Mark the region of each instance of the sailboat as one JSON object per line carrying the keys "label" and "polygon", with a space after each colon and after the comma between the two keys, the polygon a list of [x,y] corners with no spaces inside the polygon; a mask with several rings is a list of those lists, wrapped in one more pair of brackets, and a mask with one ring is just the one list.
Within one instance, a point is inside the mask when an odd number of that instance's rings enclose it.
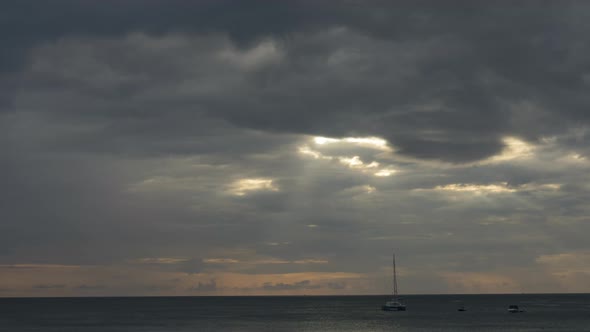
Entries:
{"label": "sailboat", "polygon": [[385,303],[386,304],[382,306],[382,310],[387,311],[406,311],[406,305],[402,303],[398,297],[397,281],[396,276],[396,271],[395,254],[393,254],[393,298]]}

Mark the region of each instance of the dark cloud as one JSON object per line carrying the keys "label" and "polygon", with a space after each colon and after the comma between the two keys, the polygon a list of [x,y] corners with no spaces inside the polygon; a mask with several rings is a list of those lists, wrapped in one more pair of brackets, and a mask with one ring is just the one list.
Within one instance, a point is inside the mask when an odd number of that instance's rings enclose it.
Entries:
{"label": "dark cloud", "polygon": [[99,285],[101,284],[95,285],[88,285],[84,284],[79,286],[78,285],[77,289],[88,291],[98,291],[107,288],[105,285]]}
{"label": "dark cloud", "polygon": [[[403,153],[420,158],[462,162],[481,159],[496,153],[502,148],[501,136],[511,134],[534,138],[561,130],[573,122],[585,121],[585,69],[589,63],[579,53],[587,51],[583,42],[585,27],[577,15],[586,11],[585,6],[574,2],[559,6],[526,2],[501,6],[491,6],[460,1],[442,6],[435,2],[362,5],[354,2],[342,2],[338,6],[305,1],[271,4],[266,3],[202,2],[198,4],[129,1],[115,7],[109,4],[68,2],[41,4],[8,4],[6,17],[18,17],[37,9],[30,19],[35,25],[9,20],[21,37],[8,39],[27,45],[19,59],[36,47],[73,38],[91,49],[78,60],[92,60],[93,68],[78,68],[90,74],[82,85],[71,76],[47,77],[48,83],[102,98],[85,103],[104,115],[115,112],[122,120],[112,124],[107,118],[106,128],[95,134],[102,143],[107,135],[115,140],[105,149],[110,152],[116,147],[160,148],[146,143],[146,135],[182,133],[182,141],[191,135],[181,128],[184,123],[192,130],[200,121],[199,111],[241,126],[265,130],[317,134],[349,135],[354,133],[387,137]],[[265,38],[271,38],[283,55],[281,62],[246,73],[217,66],[201,47],[213,47],[190,38],[185,44],[166,43],[161,46],[181,53],[155,52],[151,45],[163,42],[173,33],[195,36],[227,34],[239,53],[255,50]],[[215,79],[213,75],[231,80],[223,91],[167,99],[167,113],[127,100],[132,96],[152,90],[156,81],[169,84],[184,79]],[[143,33],[151,37],[125,43],[110,42],[130,33]],[[100,82],[106,68],[130,79]],[[158,145],[171,151],[190,147],[185,143],[160,141]],[[199,71],[187,71],[186,51],[192,56]],[[75,71],[78,64],[67,59],[59,48],[52,50]],[[144,83],[133,79],[133,73],[149,77]],[[257,40],[240,48],[241,39]],[[76,46],[65,43],[65,48],[77,53]],[[529,115],[527,106],[541,109]],[[538,121],[533,128],[523,121]],[[111,103],[122,98],[127,99],[125,103]],[[97,49],[87,42],[97,40]],[[36,76],[35,85],[44,80]],[[128,121],[139,116],[141,120]]]}
{"label": "dark cloud", "polygon": [[[388,264],[392,247],[397,248],[409,270],[426,266],[472,273],[489,272],[489,266],[534,266],[539,255],[588,250],[585,239],[588,191],[588,86],[589,82],[588,5],[580,2],[488,4],[466,1],[328,2],[306,1],[273,2],[211,1],[124,1],[116,4],[92,1],[8,1],[1,5],[3,51],[0,57],[0,253],[5,264],[59,264],[111,266],[150,257],[156,262],[183,257],[174,264],[134,264],[134,268],[165,273],[259,273],[338,272],[375,273]],[[316,143],[310,136],[385,138],[392,150],[346,142]],[[206,264],[202,259],[218,257],[243,262],[273,258],[286,261],[323,259],[327,264]],[[261,290],[294,290],[312,288],[309,279],[295,284],[268,282]],[[216,291],[216,279],[192,287],[196,291]],[[434,285],[432,278],[412,277],[419,283]],[[389,177],[373,176],[380,170],[393,170]],[[346,289],[344,284],[332,283],[327,288]],[[96,285],[91,281],[77,281],[78,285]],[[168,291],[156,284],[151,291]]]}
{"label": "dark cloud", "polygon": [[51,289],[61,289],[66,287],[66,285],[64,284],[40,284],[38,285],[34,285],[32,288],[40,290]]}

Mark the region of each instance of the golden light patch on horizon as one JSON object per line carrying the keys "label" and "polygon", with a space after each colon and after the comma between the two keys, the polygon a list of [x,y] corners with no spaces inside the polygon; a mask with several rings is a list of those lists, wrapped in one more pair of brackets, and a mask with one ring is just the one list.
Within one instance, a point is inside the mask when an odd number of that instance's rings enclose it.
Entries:
{"label": "golden light patch on horizon", "polygon": [[269,246],[275,246],[288,245],[292,242],[286,241],[282,241],[284,242],[266,242],[265,244]]}
{"label": "golden light patch on horizon", "polygon": [[184,262],[189,260],[189,258],[181,257],[183,258],[165,257],[150,257],[146,258],[141,258],[135,261],[142,264],[174,264]]}
{"label": "golden light patch on horizon", "polygon": [[[73,266],[50,264],[40,266],[36,264],[15,264],[0,266],[5,267],[0,274],[0,283],[2,287],[2,296],[126,296],[159,295],[177,296],[190,294],[209,295],[233,295],[310,294],[341,294],[345,289],[354,291],[366,279],[366,275],[344,272],[303,272],[279,274],[258,273],[256,274],[248,273],[216,271],[189,273],[164,269],[157,269],[140,264],[105,265],[89,266]],[[319,264],[328,264],[327,260],[319,258],[308,258],[295,260],[267,260],[273,264],[297,264],[301,266]],[[231,262],[232,258],[222,258],[226,262]],[[263,259],[253,263],[264,263]],[[13,268],[18,265],[22,268]]]}
{"label": "golden light patch on horizon", "polygon": [[202,260],[204,263],[215,264],[232,264],[239,263],[240,261],[235,259],[229,258],[206,258]]}
{"label": "golden light patch on horizon", "polygon": [[325,264],[329,262],[327,260],[317,259],[309,259],[291,260],[269,259],[265,260],[255,260],[248,263],[257,265],[270,264]]}
{"label": "golden light patch on horizon", "polygon": [[251,192],[258,191],[269,191],[276,192],[280,190],[274,183],[273,179],[263,178],[247,178],[234,181],[230,186],[229,192],[234,195],[239,196],[243,196]]}
{"label": "golden light patch on horizon", "polygon": [[77,266],[64,266],[47,264],[51,266],[39,266],[35,264],[15,264],[24,268],[11,268],[3,270],[0,274],[0,284],[4,287],[3,295],[12,296],[33,296],[37,297],[56,296],[86,296],[91,295],[112,296],[116,295],[121,296],[156,294],[164,290],[169,294],[179,294],[180,289],[172,288],[176,283],[170,280],[182,280],[187,274],[183,272],[172,272],[155,270],[140,264]]}
{"label": "golden light patch on horizon", "polygon": [[[413,274],[413,273],[409,268],[401,266],[397,266],[396,269],[396,274],[399,278],[399,276],[405,277],[414,275]],[[392,267],[390,262],[390,265],[382,266],[379,268],[380,272],[379,273],[386,276],[386,278],[391,278],[392,272]]]}
{"label": "golden light patch on horizon", "polygon": [[586,250],[580,250],[550,254],[539,255],[534,261],[544,270],[547,275],[552,277],[554,282],[558,283],[561,291],[572,292],[584,292],[590,279],[590,251]]}
{"label": "golden light patch on horizon", "polygon": [[330,262],[328,260],[320,259],[301,259],[303,260],[299,260],[291,261],[295,264],[326,264]]}
{"label": "golden light patch on horizon", "polygon": [[522,288],[519,282],[508,276],[497,273],[473,272],[441,272],[439,274],[445,281],[449,288],[450,292],[457,293],[511,293],[520,292]]}
{"label": "golden light patch on horizon", "polygon": [[268,274],[254,274],[226,273],[218,276],[223,278],[223,285],[225,289],[232,290],[234,294],[268,294],[277,294],[285,295],[306,294],[310,295],[317,294],[339,294],[343,290],[330,288],[330,284],[342,282],[359,284],[358,283],[365,280],[367,276],[363,274],[346,272],[298,272],[296,273]]}
{"label": "golden light patch on horizon", "polygon": [[326,264],[330,262],[324,259],[310,258],[306,259],[290,260],[271,258],[265,259],[241,260],[230,258],[207,258],[202,260],[204,263],[217,264],[236,264],[238,263],[246,265],[256,265],[289,264]]}
{"label": "golden light patch on horizon", "polygon": [[572,252],[567,252],[551,254],[547,254],[538,256],[535,260],[538,263],[542,264],[546,264],[556,266],[569,266],[573,267],[582,265],[583,266],[590,266],[590,251],[570,251]]}
{"label": "golden light patch on horizon", "polygon": [[258,265],[279,264],[288,264],[292,263],[291,261],[282,259],[268,258],[270,259],[262,259],[246,261],[243,263],[247,264]]}
{"label": "golden light patch on horizon", "polygon": [[89,266],[90,265],[72,265],[52,264],[0,264],[0,269],[4,268],[13,269],[76,269]]}

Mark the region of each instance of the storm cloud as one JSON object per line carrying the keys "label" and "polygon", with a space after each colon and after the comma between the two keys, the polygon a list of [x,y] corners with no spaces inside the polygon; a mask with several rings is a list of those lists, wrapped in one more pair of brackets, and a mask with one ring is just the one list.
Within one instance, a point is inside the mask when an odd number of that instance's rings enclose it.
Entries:
{"label": "storm cloud", "polygon": [[[588,173],[590,50],[587,40],[589,5],[578,1],[492,4],[469,1],[346,1],[328,2],[306,1],[122,1],[116,4],[92,1],[8,1],[0,5],[3,27],[0,66],[0,276],[2,295],[38,295],[67,274],[68,296],[84,290],[109,295],[167,294],[182,295],[189,290],[218,294],[251,294],[277,291],[339,294],[388,293],[392,250],[398,252],[401,290],[418,293],[586,291],[590,273],[586,263],[590,250],[583,235],[589,230],[587,204],[590,194]],[[50,282],[34,277],[40,270],[53,277]]]}

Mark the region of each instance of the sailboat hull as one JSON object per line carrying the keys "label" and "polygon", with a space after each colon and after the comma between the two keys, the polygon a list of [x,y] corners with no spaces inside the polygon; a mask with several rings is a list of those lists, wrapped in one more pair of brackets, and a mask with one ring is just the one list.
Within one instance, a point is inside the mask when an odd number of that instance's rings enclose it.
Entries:
{"label": "sailboat hull", "polygon": [[383,305],[382,308],[383,311],[406,311],[406,307],[403,305],[393,306]]}

